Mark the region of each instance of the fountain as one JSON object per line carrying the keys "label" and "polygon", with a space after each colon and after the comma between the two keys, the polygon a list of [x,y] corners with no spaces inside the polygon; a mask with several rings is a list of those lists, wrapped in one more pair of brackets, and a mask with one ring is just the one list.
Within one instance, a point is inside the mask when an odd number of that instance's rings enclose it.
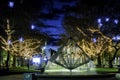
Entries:
{"label": "fountain", "polygon": [[[51,72],[47,72],[47,69],[46,72],[43,74],[39,74],[41,75],[37,77],[39,77],[38,80],[40,79],[43,80],[62,80],[60,79],[65,80],[75,79],[79,80],[81,77],[82,79],[83,80],[88,80],[90,79],[89,78],[93,80],[99,80],[99,79],[96,78],[100,78],[100,80],[102,79],[103,77],[112,77],[116,76],[112,74],[108,75],[104,74],[104,75],[99,74],[99,75],[95,73],[97,72],[91,72],[90,69],[91,67],[95,67],[92,61],[89,57],[82,49],[77,43],[77,42],[72,39],[68,39],[58,50],[56,53],[53,53],[50,59],[50,62],[55,63],[57,65],[61,66],[62,68],[61,70],[61,68],[56,71]],[[81,71],[83,70],[79,67],[86,65],[86,64],[88,65],[86,69],[86,73],[82,73]],[[107,80],[105,78],[103,79]],[[92,79],[95,78],[97,79]],[[77,79],[78,77],[79,79]],[[88,79],[86,79],[87,77]]]}
{"label": "fountain", "polygon": [[69,70],[72,75],[72,70],[76,68],[89,62],[90,60],[89,56],[80,48],[76,42],[71,39],[70,39],[66,42],[64,42],[66,43],[59,48],[57,53],[53,54],[50,60],[52,62],[65,68]]}

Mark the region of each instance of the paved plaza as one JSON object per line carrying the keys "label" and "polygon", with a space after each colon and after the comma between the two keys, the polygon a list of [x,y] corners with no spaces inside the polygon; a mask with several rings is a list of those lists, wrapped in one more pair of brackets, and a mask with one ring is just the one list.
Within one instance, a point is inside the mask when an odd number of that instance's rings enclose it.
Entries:
{"label": "paved plaza", "polygon": [[[94,78],[91,77],[89,78],[81,77],[83,78],[79,77],[81,78],[78,77],[76,78],[70,77],[63,77],[59,76],[55,77],[56,76],[52,77],[54,76],[46,76],[48,77],[44,76],[46,77],[38,77],[37,80],[75,80],[73,79],[78,80],[120,80],[120,79],[118,79],[114,77],[108,77]],[[24,74],[15,74],[17,75],[12,75],[0,76],[0,80],[32,80],[30,79],[24,79]],[[34,79],[33,78],[33,80],[34,80]]]}
{"label": "paved plaza", "polygon": [[19,76],[17,73],[16,75],[12,75],[0,76],[0,80],[25,80],[23,78],[23,74],[19,74]]}

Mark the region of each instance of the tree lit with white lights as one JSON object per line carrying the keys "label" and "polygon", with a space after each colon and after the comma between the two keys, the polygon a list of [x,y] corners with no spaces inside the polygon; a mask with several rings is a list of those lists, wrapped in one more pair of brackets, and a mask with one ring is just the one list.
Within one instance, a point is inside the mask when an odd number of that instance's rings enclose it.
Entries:
{"label": "tree lit with white lights", "polygon": [[[2,45],[1,47],[7,52],[7,57],[5,63],[6,61],[5,65],[6,63],[6,68],[10,69],[9,68],[10,62],[10,55],[23,58],[31,59],[34,54],[39,53],[37,50],[40,48],[41,43],[42,42],[36,39],[25,39],[24,41],[23,37],[20,37],[19,40],[10,41],[12,40],[12,35],[14,31],[15,30],[12,30],[10,29],[9,20],[7,20],[7,29],[6,27],[5,31],[7,35],[7,38],[0,36],[1,41]],[[14,56],[13,59],[15,58],[16,59]]]}

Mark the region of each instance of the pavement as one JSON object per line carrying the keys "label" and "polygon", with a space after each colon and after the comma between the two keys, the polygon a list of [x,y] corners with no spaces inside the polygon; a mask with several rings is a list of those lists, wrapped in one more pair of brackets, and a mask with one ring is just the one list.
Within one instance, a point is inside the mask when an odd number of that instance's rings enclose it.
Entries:
{"label": "pavement", "polygon": [[0,80],[24,80],[23,74],[18,74],[14,75],[8,75],[0,76]]}
{"label": "pavement", "polygon": [[[115,77],[97,77],[99,78],[91,77],[88,78],[84,77],[69,77],[71,76],[67,77],[66,75],[66,77],[58,76],[49,76],[47,75],[42,77],[38,77],[37,80],[74,80],[74,79],[77,80],[120,80],[120,74],[119,74]],[[35,78],[31,79],[30,79],[30,75],[27,73],[23,73],[25,74],[16,74],[8,75],[0,76],[0,80],[34,80],[35,79],[36,80]]]}

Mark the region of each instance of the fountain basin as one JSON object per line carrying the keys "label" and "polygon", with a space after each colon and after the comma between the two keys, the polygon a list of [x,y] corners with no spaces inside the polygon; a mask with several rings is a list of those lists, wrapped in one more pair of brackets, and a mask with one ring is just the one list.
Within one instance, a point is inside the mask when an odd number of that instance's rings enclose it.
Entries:
{"label": "fountain basin", "polygon": [[114,73],[110,73],[112,74],[108,73],[95,74],[91,73],[82,73],[74,72],[71,74],[68,72],[48,72],[50,73],[38,74],[34,75],[36,76],[37,80],[117,80],[117,78],[116,78]]}

